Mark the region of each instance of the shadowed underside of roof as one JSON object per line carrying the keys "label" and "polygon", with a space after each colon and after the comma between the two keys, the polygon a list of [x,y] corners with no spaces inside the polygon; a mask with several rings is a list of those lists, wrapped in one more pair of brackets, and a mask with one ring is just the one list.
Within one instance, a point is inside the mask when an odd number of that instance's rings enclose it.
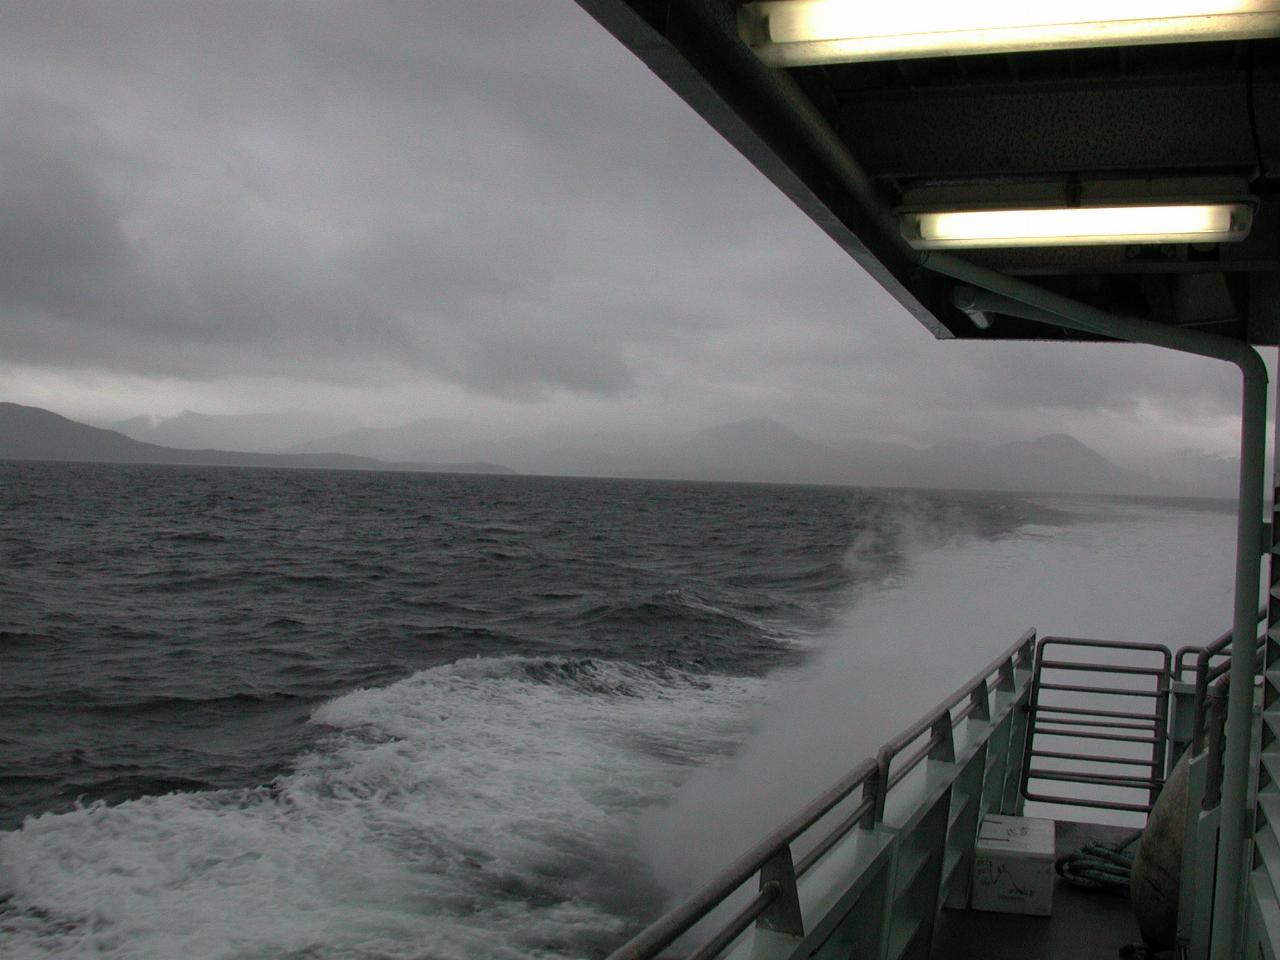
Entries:
{"label": "shadowed underside of roof", "polygon": [[952,304],[954,283],[920,267],[921,256],[902,239],[900,214],[915,210],[1244,201],[1254,209],[1253,228],[1243,242],[1002,248],[964,251],[964,258],[1094,306],[1165,324],[1210,332],[1261,345],[1280,343],[1280,39],[1238,40],[958,56],[787,68],[766,66],[740,37],[736,0],[578,0],[583,6],[750,160],[936,336],[972,339],[1099,339],[1052,324],[996,314],[983,329]]}

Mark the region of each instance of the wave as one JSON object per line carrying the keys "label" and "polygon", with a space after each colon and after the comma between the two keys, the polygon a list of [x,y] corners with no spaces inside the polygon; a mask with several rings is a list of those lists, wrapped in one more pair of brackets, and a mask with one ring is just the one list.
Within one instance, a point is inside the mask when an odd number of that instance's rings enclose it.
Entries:
{"label": "wave", "polygon": [[223,543],[228,542],[230,538],[222,534],[213,531],[197,530],[195,531],[167,531],[156,534],[155,539],[159,541],[179,543]]}
{"label": "wave", "polygon": [[782,615],[793,612],[787,605],[771,597],[767,603],[727,602],[722,607],[687,589],[669,589],[655,592],[648,592],[607,603],[595,603],[558,616],[556,626],[584,644],[586,652],[607,644],[625,643],[636,655],[697,672],[713,669],[724,672],[761,674],[784,665],[794,665],[803,645],[803,623],[783,621]]}
{"label": "wave", "polygon": [[225,708],[239,710],[251,709],[295,703],[303,698],[296,694],[281,692],[258,694],[238,692],[233,694],[206,697],[194,696],[154,696],[142,699],[96,704],[91,707],[95,712],[106,713],[119,712],[132,715],[175,712],[191,709]]}
{"label": "wave", "polygon": [[582,625],[632,623],[647,626],[664,621],[674,621],[702,626],[712,622],[743,629],[759,629],[759,622],[725,610],[683,589],[672,589],[619,602],[595,605],[578,613],[573,620]]}
{"label": "wave", "polygon": [[759,700],[764,683],[754,678],[711,676],[660,663],[634,664],[589,657],[504,657],[467,659],[419,672],[390,686],[356,691],[322,704],[311,715],[329,733],[270,786],[247,790],[172,793],[28,818],[19,830],[0,835],[0,931],[9,957],[300,957],[566,958],[604,952],[662,898],[642,881],[641,854],[624,839],[638,812],[666,799],[690,765],[727,752],[742,735],[744,706]]}
{"label": "wave", "polygon": [[0,630],[0,644],[6,647],[50,645],[56,643],[56,639],[48,634],[35,632],[29,632],[14,630]]}
{"label": "wave", "polygon": [[[176,688],[137,683],[127,708],[159,731],[175,728],[167,710],[268,716],[257,727],[228,721],[219,739],[192,733],[185,742],[233,755],[249,740],[258,752],[285,715],[304,717],[315,700],[304,694],[329,682],[382,684],[418,656],[480,654],[330,700],[310,711],[313,737],[288,743],[289,769],[266,786],[232,790],[201,789],[197,780],[133,784],[145,796],[34,817],[0,838],[0,940],[8,957],[297,957],[563,958],[603,954],[655,910],[666,894],[648,868],[652,844],[637,839],[644,816],[667,804],[691,772],[731,753],[748,734],[772,667],[796,664],[831,610],[901,570],[911,537],[934,543],[1007,529],[1013,516],[979,506],[946,512],[927,496],[826,492],[793,505],[799,525],[754,508],[727,515],[705,544],[696,526],[653,567],[631,561],[610,537],[581,538],[572,557],[550,547],[530,559],[495,526],[481,544],[460,542],[451,574],[463,588],[418,589],[437,559],[374,565],[347,556],[306,564],[282,563],[272,547],[249,569],[135,572],[141,590],[266,595],[282,584],[308,599],[306,613],[282,607],[261,627],[283,645],[255,653],[257,665],[301,695],[279,711],[256,678],[231,697],[163,696]],[[312,599],[344,596],[357,581],[367,593],[358,621]],[[743,835],[741,819],[713,814],[714,825]],[[849,702],[857,677],[844,677],[839,703]]]}

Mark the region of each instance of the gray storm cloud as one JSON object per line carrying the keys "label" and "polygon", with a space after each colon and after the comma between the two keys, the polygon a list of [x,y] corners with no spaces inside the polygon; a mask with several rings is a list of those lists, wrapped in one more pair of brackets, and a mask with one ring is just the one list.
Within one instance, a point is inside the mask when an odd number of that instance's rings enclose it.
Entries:
{"label": "gray storm cloud", "polygon": [[962,415],[997,432],[995,421],[1054,430],[1062,410],[1122,415],[1153,405],[1172,417],[1227,417],[1236,404],[1230,371],[1151,350],[1014,345],[991,348],[936,343],[671,93],[569,1],[554,2],[101,4],[49,2],[7,5],[0,17],[0,369],[47,370],[196,383],[276,377],[339,385],[444,384],[487,402],[554,405],[567,416],[600,401],[628,420],[676,402],[692,422],[739,411],[815,419],[846,409],[855,425],[920,438],[964,429]]}

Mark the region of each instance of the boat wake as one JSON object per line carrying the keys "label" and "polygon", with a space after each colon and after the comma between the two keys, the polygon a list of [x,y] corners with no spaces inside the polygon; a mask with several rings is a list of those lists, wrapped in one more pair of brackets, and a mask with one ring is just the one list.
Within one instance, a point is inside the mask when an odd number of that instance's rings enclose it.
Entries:
{"label": "boat wake", "polygon": [[660,890],[645,886],[628,827],[642,809],[666,799],[689,765],[726,752],[741,738],[745,705],[759,699],[764,681],[598,659],[500,657],[464,660],[424,671],[386,687],[356,691],[319,706],[311,719],[332,731],[275,783],[260,789],[171,794],[29,818],[20,830],[0,836],[0,933],[8,957],[426,957],[441,958],[578,957],[600,952],[660,900]]}
{"label": "boat wake", "polygon": [[[732,605],[681,589],[566,612],[609,632],[634,631],[631,658],[512,653],[460,659],[328,700],[300,719],[320,732],[267,787],[148,795],[27,818],[18,830],[0,834],[0,938],[6,958],[386,958],[549,959],[600,956],[657,913],[667,900],[715,870],[973,673],[1027,627],[1187,644],[1216,633],[1230,609],[1230,586],[1203,575],[1227,569],[1232,524],[1226,514],[1115,507],[1092,519],[1087,504],[1066,527],[1044,521],[1016,532],[1017,523],[995,515],[993,530],[952,522],[874,524],[848,548],[844,578],[847,607],[821,635],[794,633],[786,643],[740,599],[760,589],[749,579],[725,589]],[[825,583],[833,574],[797,556],[789,572]],[[693,611],[687,630],[656,629],[685,607]],[[765,655],[787,666],[770,674],[746,668]],[[743,668],[724,673],[729,649],[747,650]]]}

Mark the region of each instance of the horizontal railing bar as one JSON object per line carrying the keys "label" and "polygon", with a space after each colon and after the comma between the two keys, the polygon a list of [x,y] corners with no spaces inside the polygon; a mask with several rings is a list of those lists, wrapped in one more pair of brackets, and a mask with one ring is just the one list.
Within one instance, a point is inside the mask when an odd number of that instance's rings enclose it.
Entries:
{"label": "horizontal railing bar", "polygon": [[891,788],[896,785],[912,772],[915,768],[940,742],[940,737],[932,736],[927,741],[909,755],[892,773],[888,779],[887,788]]}
{"label": "horizontal railing bar", "polygon": [[1050,690],[1112,695],[1158,699],[1164,695],[1160,692],[1153,690],[1128,690],[1120,688],[1100,687],[1085,685],[1042,683],[1038,686],[1040,690]]}
{"label": "horizontal railing bar", "polygon": [[711,960],[716,957],[750,926],[759,916],[763,914],[777,897],[780,892],[779,884],[775,881],[764,886],[753,900],[735,915],[719,932],[687,958],[687,960]]}
{"label": "horizontal railing bar", "polygon": [[[1173,671],[1173,655],[1162,645],[1057,637],[1044,638],[1036,654],[1032,630],[972,679],[883,746],[875,760],[866,760],[826,792],[743,855],[684,904],[675,908],[615,953],[610,960],[652,960],[737,892],[745,900],[744,884],[803,835],[806,845],[824,817],[840,818],[796,863],[796,877],[812,869],[856,828],[882,823],[886,795],[931,756],[950,758],[954,730],[982,707],[982,691],[987,691],[992,705],[1013,701],[1033,717],[1027,735],[1159,746],[1162,741],[1158,724],[1166,714],[1037,705],[1028,709],[1026,697],[1041,691],[1161,700]],[[1163,783],[1154,776],[1031,769],[1034,757],[1088,764],[1130,765],[1143,770],[1160,771],[1158,760],[1088,755],[1062,751],[1018,749],[1026,759],[1023,795],[1028,799],[1072,806],[1147,812],[1151,805],[1040,794],[1025,788],[1026,780],[1090,784],[1100,788],[1145,790]],[[690,955],[687,960],[709,960],[725,950],[776,901],[780,887],[768,883],[717,933]],[[1160,655],[1164,667],[1087,663],[1047,657],[1049,647],[1108,649]],[[1130,690],[1101,685],[1102,678],[1123,683],[1120,677],[1150,678],[1162,688]],[[1054,675],[1053,670],[1087,672],[1099,678],[1099,686],[1076,685]],[[1036,666],[1036,681],[1028,686],[1025,672]],[[865,795],[855,803],[850,796],[861,785]],[[1202,653],[1206,663],[1218,653]],[[1146,663],[1149,657],[1130,657]],[[1209,666],[1199,676],[1209,676]]]}
{"label": "horizontal railing bar", "polygon": [[1059,636],[1047,636],[1040,639],[1039,645],[1042,649],[1051,646],[1068,646],[1148,652],[1158,654],[1167,662],[1171,657],[1170,651],[1164,645],[1146,642],[1114,641],[1096,639]]}
{"label": "horizontal railing bar", "polygon": [[644,930],[612,955],[611,960],[650,958],[675,941],[755,874],[780,849],[792,841],[815,821],[826,814],[878,771],[877,761],[866,759],[830,789],[752,847],[749,851],[703,886],[697,893]]}
{"label": "horizontal railing bar", "polygon": [[[857,788],[878,775],[884,763],[930,728],[944,716],[949,716],[951,710],[998,674],[1003,678],[1014,671],[1030,670],[1034,655],[1035,630],[1027,632],[966,685],[879,751],[877,759],[866,759],[852,771],[704,885],[693,896],[664,915],[611,954],[609,960],[650,960],[681,937],[760,871],[764,864],[846,799]],[[874,812],[878,817],[886,792],[939,743],[941,734],[934,733],[894,778],[876,786],[851,816],[842,821],[834,831],[841,836],[847,835],[849,820],[856,822]],[[830,848],[824,839],[803,862],[807,869]],[[710,942],[717,943],[731,928],[727,927]],[[728,943],[744,929],[746,924],[723,943]],[[1020,700],[1026,697],[1026,686],[1017,695]],[[746,915],[744,910],[735,917],[733,924]],[[744,922],[749,924],[759,913],[754,914]],[[695,957],[712,956],[699,951]]]}
{"label": "horizontal railing bar", "polygon": [[1065,724],[1087,727],[1116,730],[1124,730],[1157,733],[1157,724],[1150,722],[1143,723],[1113,720],[1094,720],[1078,719],[1076,714],[1064,717],[1043,717],[1040,723]]}
{"label": "horizontal railing bar", "polygon": [[1034,631],[1028,631],[1015,644],[999,657],[994,660],[981,672],[975,675],[973,679],[944,700],[940,704],[882,747],[881,754],[895,755],[932,727],[942,715],[947,714],[959,703],[971,695],[981,682],[987,680],[1005,665],[1011,662],[1016,667],[1020,661],[1019,655],[1028,642],[1034,639]]}
{"label": "horizontal railing bar", "polygon": [[[1204,646],[1202,649],[1201,655],[1213,656],[1225,652],[1229,657],[1230,653],[1227,650],[1231,643],[1233,632],[1232,630],[1227,630],[1214,640]],[[1265,606],[1260,612],[1259,620],[1265,618],[1266,614]]]}
{"label": "horizontal railing bar", "polygon": [[[939,705],[882,747],[878,755],[882,769],[889,769],[898,753],[915,741],[945,717],[953,730],[973,709],[972,703],[956,715],[951,712],[992,677],[1007,667],[1016,668],[1028,659],[1028,645],[1034,641],[1034,630],[1027,632],[1001,656],[994,660],[967,684],[958,689]],[[900,782],[941,742],[935,733],[927,743],[909,755],[892,775],[886,777],[886,791]]]}
{"label": "horizontal railing bar", "polygon": [[861,803],[846,819],[842,821],[821,841],[811,850],[796,862],[794,867],[797,877],[802,876],[813,866],[853,828],[873,809],[874,804],[868,800]]}
{"label": "horizontal railing bar", "polygon": [[[1193,653],[1198,654],[1197,661],[1206,662],[1211,658],[1217,656],[1230,656],[1229,647],[1232,641],[1233,631],[1228,630],[1211,642],[1201,647],[1191,645],[1180,648],[1175,655],[1174,675],[1180,679],[1183,672],[1187,669],[1184,660]],[[1264,621],[1267,617],[1268,611],[1266,606],[1261,606],[1256,617],[1258,622]]]}
{"label": "horizontal railing bar", "polygon": [[1206,674],[1209,680],[1211,681],[1229,672],[1230,668],[1230,658],[1224,662],[1215,665],[1209,668]]}
{"label": "horizontal railing bar", "polygon": [[1057,669],[1098,673],[1109,673],[1161,677],[1166,675],[1165,671],[1159,668],[1134,667],[1121,665],[1103,665],[1072,661],[1050,661],[1046,660],[1041,663],[1041,669]]}
{"label": "horizontal railing bar", "polygon": [[1038,750],[1029,751],[1029,757],[1041,757],[1103,763],[1109,763],[1149,767],[1154,769],[1160,766],[1153,760],[1134,759],[1115,757],[1104,755],[1090,755]]}
{"label": "horizontal railing bar", "polygon": [[954,727],[958,727],[960,723],[967,719],[976,708],[977,705],[972,699],[964,704],[953,713],[951,722]]}
{"label": "horizontal railing bar", "polygon": [[1175,664],[1173,675],[1175,679],[1182,680],[1183,674],[1191,670],[1192,665],[1186,662],[1194,655],[1197,661],[1203,656],[1206,660],[1213,657],[1230,655],[1222,650],[1206,653],[1208,648],[1190,645],[1179,648],[1175,655]]}
{"label": "horizontal railing bar", "polygon": [[1064,805],[1138,812],[1149,813],[1152,808],[1152,804],[1133,804],[1117,801],[1096,800],[1028,792],[1024,792],[1024,797],[1029,800],[1061,804]]}
{"label": "horizontal railing bar", "polygon": [[1051,730],[1040,727],[1036,731],[1049,736],[1075,737],[1086,739],[1107,740],[1105,741],[1140,743],[1153,745],[1159,742],[1159,738],[1144,738],[1120,735],[1097,733],[1088,731],[1062,730]]}
{"label": "horizontal railing bar", "polygon": [[1159,714],[1147,714],[1128,711],[1120,711],[1086,708],[1075,708],[1038,704],[1033,708],[1028,708],[1038,713],[1053,712],[1084,716],[1107,717],[1130,720],[1156,721],[1160,719]]}
{"label": "horizontal railing bar", "polygon": [[1149,789],[1155,785],[1163,783],[1162,779],[1151,777],[1146,778],[1136,777],[1111,776],[1103,774],[1086,774],[1061,771],[1028,770],[1028,779],[1035,779],[1123,787],[1132,787],[1138,789]]}
{"label": "horizontal railing bar", "polygon": [[1128,721],[1091,721],[1091,719],[1078,719],[1074,715],[1069,717],[1043,717],[1038,725],[1037,730],[1045,723],[1055,723],[1061,726],[1086,727],[1097,727],[1101,730],[1131,730],[1138,733],[1158,733],[1157,724],[1153,723],[1136,723]]}

